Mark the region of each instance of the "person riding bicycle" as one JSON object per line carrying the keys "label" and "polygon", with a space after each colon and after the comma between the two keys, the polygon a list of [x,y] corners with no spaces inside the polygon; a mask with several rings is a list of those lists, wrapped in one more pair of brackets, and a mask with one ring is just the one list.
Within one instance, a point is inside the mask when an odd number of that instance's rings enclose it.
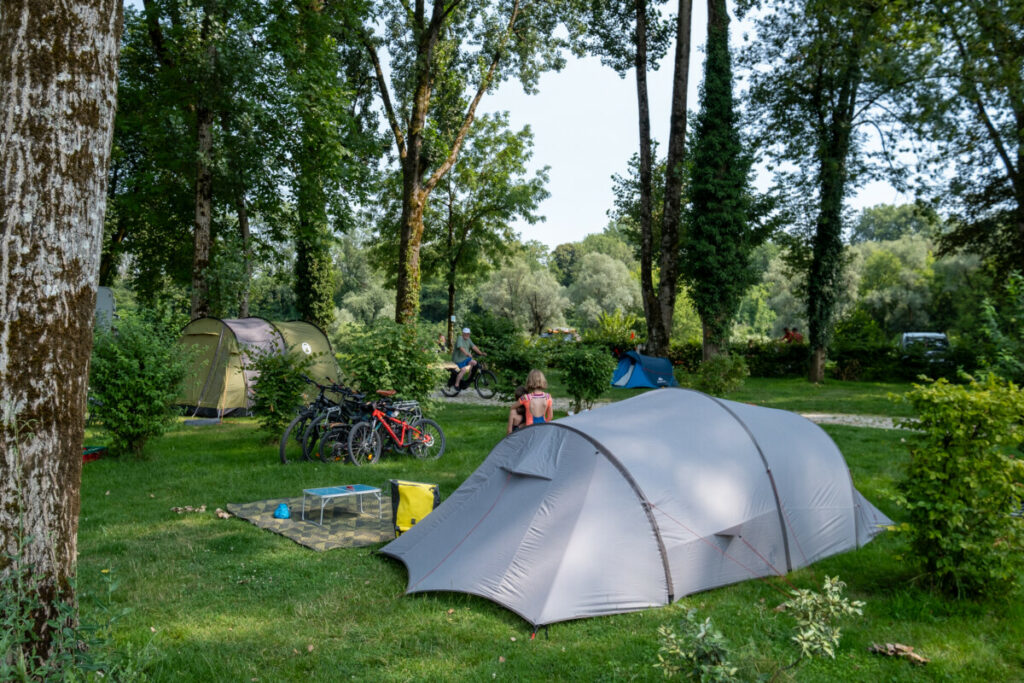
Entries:
{"label": "person riding bicycle", "polygon": [[477,365],[477,361],[472,357],[474,352],[479,356],[487,355],[479,349],[470,339],[470,328],[464,326],[461,336],[456,338],[452,354],[452,360],[460,369],[455,381],[455,386],[458,390],[463,388],[461,384],[463,377]]}

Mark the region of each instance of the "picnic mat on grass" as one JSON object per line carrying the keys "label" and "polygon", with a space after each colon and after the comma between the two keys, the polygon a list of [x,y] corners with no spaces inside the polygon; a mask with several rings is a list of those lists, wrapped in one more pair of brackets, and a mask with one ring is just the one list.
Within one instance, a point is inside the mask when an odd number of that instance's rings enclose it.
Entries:
{"label": "picnic mat on grass", "polygon": [[[358,502],[353,498],[328,502],[324,509],[323,526],[318,525],[320,511],[318,501],[306,512],[307,520],[302,519],[302,497],[272,499],[242,504],[227,504],[227,510],[236,516],[247,520],[259,527],[282,535],[302,545],[318,551],[340,548],[365,546],[392,540],[395,536],[389,496],[381,494],[381,518],[378,520],[376,499],[368,496],[363,496],[363,513],[359,513]],[[290,519],[275,519],[272,514],[281,502],[289,506],[291,515]]]}

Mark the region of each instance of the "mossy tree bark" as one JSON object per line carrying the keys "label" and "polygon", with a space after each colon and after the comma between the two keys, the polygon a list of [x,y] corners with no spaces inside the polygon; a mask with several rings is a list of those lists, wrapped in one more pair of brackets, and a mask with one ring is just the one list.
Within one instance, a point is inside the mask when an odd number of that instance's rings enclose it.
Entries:
{"label": "mossy tree bark", "polygon": [[[10,555],[24,542],[19,562],[31,566],[44,609],[35,615],[36,654],[44,659],[50,655],[55,618],[61,602],[75,603],[69,583],[75,569],[82,449],[93,319],[101,248],[116,91],[122,3],[118,0],[88,0],[59,4],[15,0],[4,4],[0,17],[0,287],[0,505],[0,550]],[[11,571],[10,558],[0,555],[0,572]]]}

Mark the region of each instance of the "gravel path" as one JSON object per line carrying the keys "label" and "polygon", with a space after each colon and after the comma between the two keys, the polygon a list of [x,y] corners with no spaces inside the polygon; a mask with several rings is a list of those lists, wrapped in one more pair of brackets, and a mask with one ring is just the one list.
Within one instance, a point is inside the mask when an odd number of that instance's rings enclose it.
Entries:
{"label": "gravel path", "polygon": [[[811,412],[800,415],[818,424],[833,424],[884,429],[897,429],[893,418],[884,416],[820,413]],[[483,399],[474,391],[464,391],[455,397],[449,398],[438,392],[432,397],[442,401],[477,405],[495,406],[508,405],[495,399]],[[553,398],[553,406],[555,410],[565,411],[569,410],[570,400],[566,398]],[[598,406],[611,401],[598,401]]]}

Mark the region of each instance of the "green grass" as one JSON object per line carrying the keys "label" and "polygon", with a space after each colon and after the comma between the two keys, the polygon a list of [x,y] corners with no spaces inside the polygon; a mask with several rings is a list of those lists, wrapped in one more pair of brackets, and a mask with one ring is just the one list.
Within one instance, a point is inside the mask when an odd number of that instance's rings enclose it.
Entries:
{"label": "green grass", "polygon": [[[405,567],[366,548],[314,552],[243,521],[216,519],[212,510],[230,503],[293,495],[310,486],[357,482],[378,485],[396,477],[439,483],[446,497],[472,472],[504,434],[508,408],[449,404],[431,412],[448,435],[448,449],[440,461],[424,462],[391,453],[373,467],[278,462],[276,444],[267,442],[248,419],[207,427],[179,426],[147,448],[147,460],[105,459],[84,465],[79,536],[79,582],[84,620],[97,621],[103,616],[87,595],[103,592],[105,568],[118,584],[112,600],[131,611],[114,625],[114,641],[120,648],[148,646],[150,676],[157,681],[414,680],[656,680],[657,627],[677,624],[690,606],[711,617],[730,642],[745,679],[771,674],[794,659],[790,619],[774,610],[787,586],[820,588],[825,575],[838,575],[849,584],[849,597],[866,601],[865,617],[847,622],[837,659],[811,662],[779,674],[779,681],[994,681],[1021,680],[1024,669],[1024,611],[1020,594],[982,603],[946,601],[920,585],[901,539],[887,533],[860,550],[827,559],[781,579],[748,582],[689,596],[672,607],[557,624],[530,641],[530,626],[519,617],[483,599],[460,594],[404,595]],[[907,456],[898,431],[826,426],[846,456],[858,489],[891,517],[900,518],[890,499],[900,463]],[[760,395],[756,380],[734,398],[779,407],[815,403],[808,410],[876,413],[888,385],[853,385],[801,399],[800,392],[818,391],[805,383],[765,382]],[[932,660],[925,668],[866,652],[872,642],[903,642]],[[170,507],[203,504],[207,513],[177,515]]]}

